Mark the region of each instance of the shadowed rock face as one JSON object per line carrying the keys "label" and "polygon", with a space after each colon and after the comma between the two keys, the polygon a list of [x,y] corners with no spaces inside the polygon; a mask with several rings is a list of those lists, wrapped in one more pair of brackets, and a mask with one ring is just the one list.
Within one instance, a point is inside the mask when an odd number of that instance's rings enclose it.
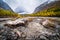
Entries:
{"label": "shadowed rock face", "polygon": [[[7,25],[3,27],[0,27],[0,39],[3,40],[60,40],[60,31],[59,33],[60,29],[60,18],[35,18],[30,21],[28,19],[26,23],[25,24],[26,19],[24,22],[25,25],[22,25],[16,26],[16,28],[14,28],[15,26],[11,26],[13,27],[12,29],[11,27]],[[21,20],[20,18],[20,21],[25,20],[23,19]],[[14,24],[9,24],[12,25]],[[19,20],[17,21],[19,22]],[[16,23],[15,25],[17,25]],[[11,20],[11,22],[12,22],[12,21]],[[6,24],[6,23],[5,22],[5,24]],[[18,23],[18,24],[19,24],[20,23]]]}
{"label": "shadowed rock face", "polygon": [[8,6],[10,5],[6,4],[3,0],[0,0],[0,8],[2,8],[8,10],[13,10]]}

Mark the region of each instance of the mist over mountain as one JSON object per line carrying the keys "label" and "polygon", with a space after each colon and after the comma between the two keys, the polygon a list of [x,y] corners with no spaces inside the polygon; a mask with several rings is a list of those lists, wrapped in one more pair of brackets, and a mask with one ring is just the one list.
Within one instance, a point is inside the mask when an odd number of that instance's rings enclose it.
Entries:
{"label": "mist over mountain", "polygon": [[24,8],[20,7],[18,7],[14,10],[16,11],[14,12],[21,13],[25,12]]}
{"label": "mist over mountain", "polygon": [[0,0],[0,8],[2,8],[7,10],[11,10],[11,9],[8,4],[7,4],[2,0]]}
{"label": "mist over mountain", "polygon": [[25,1],[21,0],[0,0],[0,7],[4,8],[5,9],[10,9],[14,11],[14,12],[26,14],[27,12],[27,14],[39,11],[45,8],[43,7],[45,6],[51,2],[51,1],[55,1],[53,0],[23,0]]}
{"label": "mist over mountain", "polygon": [[33,13],[36,7],[37,7],[41,4],[42,4],[48,0],[4,0],[4,2],[6,2],[11,8],[14,12],[22,13],[20,12],[29,13]]}

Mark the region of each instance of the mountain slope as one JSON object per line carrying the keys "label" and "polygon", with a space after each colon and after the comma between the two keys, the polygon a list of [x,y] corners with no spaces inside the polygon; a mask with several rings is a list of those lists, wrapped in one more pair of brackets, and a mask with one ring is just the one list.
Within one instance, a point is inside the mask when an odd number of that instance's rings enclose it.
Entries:
{"label": "mountain slope", "polygon": [[36,8],[34,12],[42,11],[43,10],[48,9],[54,6],[59,6],[60,8],[60,1],[51,1],[49,4],[49,1],[46,2]]}
{"label": "mountain slope", "polygon": [[2,8],[8,10],[13,10],[7,5],[9,4],[7,4],[2,0],[0,0],[0,8]]}
{"label": "mountain slope", "polygon": [[18,17],[19,15],[19,17],[21,16],[16,13],[10,10],[7,10],[0,8],[0,19],[2,17],[6,18],[4,17]]}
{"label": "mountain slope", "polygon": [[41,11],[39,10],[38,12],[31,14],[28,15],[31,16],[42,17],[40,16],[45,17],[60,17],[60,1],[57,1],[53,2],[48,5],[46,5],[50,7],[46,7],[46,6],[42,8],[44,9]]}

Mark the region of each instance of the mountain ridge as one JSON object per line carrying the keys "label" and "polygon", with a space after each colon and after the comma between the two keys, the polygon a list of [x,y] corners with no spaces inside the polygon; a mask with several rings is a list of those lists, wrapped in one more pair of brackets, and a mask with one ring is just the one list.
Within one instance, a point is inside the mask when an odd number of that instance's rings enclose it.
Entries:
{"label": "mountain ridge", "polygon": [[60,8],[60,3],[59,5],[60,1],[53,1],[49,3],[47,2],[46,2],[39,6],[35,9],[34,13],[37,12],[47,9],[48,9],[54,6],[59,6]]}
{"label": "mountain ridge", "polygon": [[2,0],[0,0],[0,8],[7,10],[11,10],[12,12],[12,10],[7,3],[6,3]]}

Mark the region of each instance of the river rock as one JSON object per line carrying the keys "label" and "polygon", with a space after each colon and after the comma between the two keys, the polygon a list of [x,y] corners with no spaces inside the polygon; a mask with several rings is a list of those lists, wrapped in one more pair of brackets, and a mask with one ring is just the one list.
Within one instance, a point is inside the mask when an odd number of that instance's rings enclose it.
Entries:
{"label": "river rock", "polygon": [[55,23],[48,20],[46,20],[42,22],[42,25],[47,28],[52,29],[56,27]]}
{"label": "river rock", "polygon": [[20,19],[18,19],[14,21],[7,21],[4,26],[13,27],[25,26],[26,21],[24,19],[24,21]]}
{"label": "river rock", "polygon": [[[0,38],[1,40],[60,40],[60,25],[58,24],[59,22],[56,21],[52,21],[45,18],[45,19],[44,18],[43,19],[40,19],[40,18],[35,18],[32,20],[30,21],[25,19],[17,19],[17,23],[20,24],[19,27],[15,27],[15,26],[18,26],[17,24],[15,24],[16,23],[16,20],[15,21],[10,21],[10,22],[12,22],[11,24],[8,25],[10,27],[4,26],[4,27],[0,27]],[[23,23],[24,24],[24,26],[19,23]],[[13,28],[10,28],[11,26],[10,25],[12,25],[13,26]],[[19,21],[23,21],[23,22],[19,22]],[[7,24],[9,21],[7,21]],[[12,25],[12,24],[15,24],[15,25]],[[53,19],[52,19],[53,20]],[[43,21],[42,20],[43,20]],[[28,21],[29,21],[29,22]],[[41,21],[42,21],[42,22]],[[13,22],[14,22],[14,23]],[[41,22],[41,23],[40,23]],[[27,25],[26,25],[27,24]],[[20,26],[21,25],[21,26]]]}

